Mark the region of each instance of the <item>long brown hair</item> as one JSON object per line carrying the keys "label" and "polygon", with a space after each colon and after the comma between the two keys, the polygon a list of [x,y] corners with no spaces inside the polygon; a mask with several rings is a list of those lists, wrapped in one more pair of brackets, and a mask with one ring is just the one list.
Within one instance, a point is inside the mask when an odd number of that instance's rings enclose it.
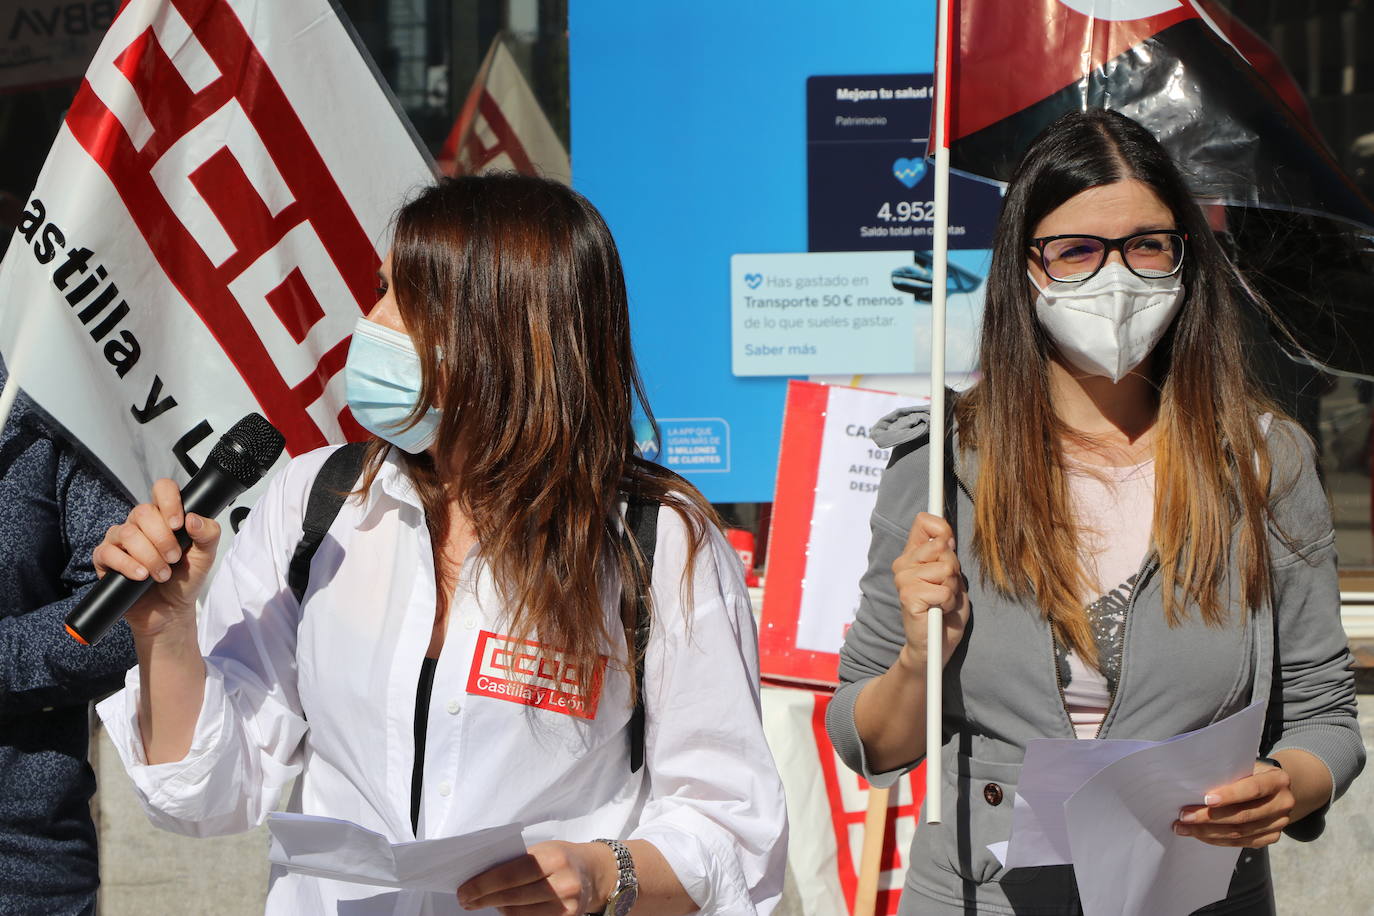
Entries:
{"label": "long brown hair", "polygon": [[1053,123],[1032,143],[1010,182],[998,227],[987,285],[980,349],[981,380],[956,404],[962,447],[978,450],[974,547],[988,579],[1006,593],[1037,602],[1059,639],[1091,663],[1098,658],[1084,605],[1092,583],[1080,556],[1081,528],[1073,521],[1061,443],[1076,436],[1056,415],[1051,399],[1049,366],[1053,345],[1035,317],[1033,289],[1027,279],[1027,256],[1034,227],[1050,212],[1085,189],[1132,178],[1148,185],[1170,209],[1189,242],[1183,268],[1185,301],[1152,360],[1159,402],[1155,444],[1156,484],[1152,542],[1158,556],[1167,621],[1176,627],[1195,606],[1208,625],[1221,625],[1229,615],[1225,603],[1233,530],[1237,541],[1241,605],[1256,608],[1270,593],[1266,532],[1270,457],[1258,418],[1277,411],[1247,372],[1240,308],[1248,295],[1167,153],[1147,130],[1124,116],[1106,110],[1072,112]]}
{"label": "long brown hair", "polygon": [[[420,493],[435,548],[438,575],[457,573],[440,555],[456,504],[470,521],[507,610],[512,637],[537,637],[543,648],[571,659],[585,688],[604,649],[621,641],[607,630],[604,600],[608,582],[621,582],[620,615],[628,647],[638,594],[650,594],[639,549],[617,531],[617,506],[626,493],[639,493],[677,511],[688,532],[688,572],[682,588],[690,590],[690,569],[716,514],[692,485],[637,456],[632,423],[636,402],[652,422],[632,351],[626,290],[617,247],[601,215],[584,197],[560,183],[515,173],[443,179],[403,206],[396,216],[390,276],[400,314],[421,356],[422,386],[413,421],[433,405],[441,411],[435,454],[407,455],[404,459]],[[378,439],[371,448],[363,488],[370,485],[388,448]]]}

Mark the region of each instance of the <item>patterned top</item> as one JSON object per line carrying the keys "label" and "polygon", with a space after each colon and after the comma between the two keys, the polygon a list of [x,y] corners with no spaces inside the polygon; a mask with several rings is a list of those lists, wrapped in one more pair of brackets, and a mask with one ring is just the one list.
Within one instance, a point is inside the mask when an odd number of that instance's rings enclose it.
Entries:
{"label": "patterned top", "polygon": [[1149,550],[1153,511],[1154,465],[1153,460],[1129,467],[1070,466],[1068,479],[1074,512],[1083,532],[1083,560],[1101,588],[1106,581],[1120,583],[1104,591],[1088,605],[1087,612],[1098,654],[1098,671],[1092,668],[1074,652],[1056,643],[1057,666],[1068,712],[1078,737],[1094,738],[1109,708],[1119,678],[1126,618],[1145,556]]}
{"label": "patterned top", "polygon": [[[71,444],[54,433],[55,426],[21,393],[0,436],[0,772],[6,777],[0,781],[0,913],[76,914],[93,912],[98,878],[95,832],[88,804],[96,786],[87,758],[89,730],[88,701],[118,687],[135,658],[131,635],[122,622],[94,647],[82,647],[65,632],[62,620],[96,578],[89,558],[109,526],[125,520],[132,502]],[[0,366],[0,387],[7,375]]]}

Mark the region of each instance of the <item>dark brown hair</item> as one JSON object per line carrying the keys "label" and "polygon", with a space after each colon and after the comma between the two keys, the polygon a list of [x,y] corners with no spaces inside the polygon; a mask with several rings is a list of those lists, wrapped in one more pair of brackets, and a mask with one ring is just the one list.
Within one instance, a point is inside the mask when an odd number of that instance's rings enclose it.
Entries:
{"label": "dark brown hair", "polygon": [[[436,569],[452,581],[458,571],[440,556],[455,504],[469,518],[510,618],[513,637],[531,637],[572,657],[585,686],[606,646],[619,644],[621,635],[608,633],[603,602],[608,581],[621,582],[620,613],[628,647],[637,593],[649,594],[640,554],[617,530],[617,505],[627,492],[641,493],[678,512],[688,532],[687,590],[691,568],[716,514],[692,485],[637,456],[632,425],[636,402],[652,422],[632,351],[626,288],[616,245],[601,215],[583,196],[554,181],[511,173],[443,179],[400,208],[396,218],[390,274],[398,309],[422,359],[422,386],[413,421],[433,405],[441,411],[435,455],[404,456],[421,496],[435,548]],[[363,487],[369,486],[388,447],[378,439],[373,445]]]}
{"label": "dark brown hair", "polygon": [[1063,465],[1062,442],[1076,435],[1054,414],[1048,368],[1053,345],[1035,317],[1033,288],[1027,279],[1027,256],[1034,228],[1046,215],[1084,190],[1130,178],[1148,185],[1170,209],[1189,242],[1182,272],[1186,299],[1152,360],[1159,401],[1155,451],[1156,481],[1152,542],[1159,558],[1167,620],[1176,626],[1195,605],[1208,625],[1220,625],[1228,615],[1224,605],[1233,531],[1237,539],[1240,597],[1245,608],[1257,607],[1270,593],[1267,545],[1269,454],[1258,420],[1264,412],[1278,413],[1246,370],[1240,307],[1248,295],[1167,153],[1146,128],[1110,110],[1087,110],[1063,115],[1034,140],[1011,179],[998,226],[986,295],[980,346],[981,379],[956,405],[963,446],[979,450],[974,546],[989,580],[1008,593],[1037,602],[1062,641],[1091,663],[1097,657],[1084,605],[1091,583],[1080,557],[1081,529],[1074,523]]}

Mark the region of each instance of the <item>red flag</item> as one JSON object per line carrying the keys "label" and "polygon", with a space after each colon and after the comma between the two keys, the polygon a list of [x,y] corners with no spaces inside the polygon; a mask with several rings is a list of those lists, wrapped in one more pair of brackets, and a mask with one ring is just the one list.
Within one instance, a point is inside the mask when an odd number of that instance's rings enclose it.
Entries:
{"label": "red flag", "polygon": [[1149,128],[1173,155],[1198,198],[1227,206],[1219,221],[1235,240],[1237,257],[1271,305],[1285,318],[1286,328],[1306,356],[1331,369],[1374,375],[1374,358],[1360,345],[1374,316],[1374,260],[1362,239],[1374,226],[1374,207],[1340,169],[1312,124],[1300,91],[1264,43],[1208,0],[1023,0],[1017,3],[953,0],[957,4],[958,50],[951,63],[951,162],[954,169],[999,181],[1007,180],[1030,140],[1063,112],[1093,107],[1117,110]]}
{"label": "red flag", "polygon": [[[1135,118],[1155,133],[1185,169],[1198,196],[1236,205],[1275,207],[1323,214],[1374,229],[1374,210],[1340,169],[1311,125],[1304,105],[1295,111],[1237,48],[1254,53],[1272,71],[1279,66],[1259,41],[1230,18],[1190,0],[1026,0],[1013,4],[974,0],[958,0],[958,53],[952,63],[952,164],[955,169],[1005,181],[1031,137],[1066,110],[1094,107],[1111,108]],[[1289,99],[1301,99],[1289,79],[1278,84]]]}
{"label": "red flag", "polygon": [[[1025,0],[1015,3],[996,3],[985,0],[957,0],[958,48],[951,61],[955,104],[951,113],[953,141],[961,140],[1015,115],[1070,86],[1081,84],[1087,75],[1170,26],[1194,17],[1192,10],[1176,2],[1096,3],[1091,0]],[[1106,7],[1120,8],[1121,12],[1107,12]],[[1008,79],[1009,69],[1016,77]]]}

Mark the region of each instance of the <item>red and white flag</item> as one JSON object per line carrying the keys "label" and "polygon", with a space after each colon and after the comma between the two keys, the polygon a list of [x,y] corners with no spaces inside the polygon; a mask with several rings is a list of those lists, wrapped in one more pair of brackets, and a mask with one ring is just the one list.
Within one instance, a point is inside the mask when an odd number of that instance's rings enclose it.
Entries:
{"label": "red and white flag", "polygon": [[1363,344],[1374,314],[1374,267],[1367,238],[1374,225],[1374,206],[1344,174],[1313,125],[1301,93],[1271,50],[1214,0],[950,0],[956,6],[957,51],[952,57],[951,166],[963,172],[1005,182],[1032,138],[1058,116],[1073,109],[1108,108],[1132,117],[1156,135],[1182,168],[1196,196],[1227,208],[1212,210],[1218,228],[1227,228],[1235,244],[1236,261],[1288,329],[1279,342],[1329,370],[1374,377],[1374,359]]}
{"label": "red and white flag", "polygon": [[[801,916],[830,916],[855,912],[870,786],[840,760],[824,729],[829,693],[765,686],[762,696],[762,714],[766,737],[783,779],[790,827],[788,862],[790,876],[796,882],[795,912]],[[925,763],[901,778],[889,791],[873,912],[879,916],[896,916],[908,866],[908,857],[925,794]]]}
{"label": "red and white flag", "polygon": [[0,271],[0,352],[21,386],[137,494],[160,475],[186,479],[225,430],[248,411],[260,411],[285,435],[289,455],[362,434],[345,407],[342,372],[353,322],[375,302],[375,272],[386,249],[388,219],[408,192],[433,179],[433,168],[328,0],[132,0],[116,16],[92,61],[24,211]]}
{"label": "red and white flag", "polygon": [[1211,0],[1027,0],[1017,3],[953,0],[957,13],[957,50],[952,59],[951,151],[953,168],[1005,181],[1031,139],[1054,118],[1068,110],[1096,107],[1122,111],[1152,130],[1186,170],[1196,194],[1226,203],[1321,213],[1374,229],[1374,212],[1335,163],[1313,126],[1300,92],[1262,41]]}
{"label": "red and white flag", "polygon": [[440,168],[447,175],[477,174],[498,170],[511,170],[524,174],[541,176],[566,183],[571,183],[571,172],[568,154],[503,40],[498,35],[489,50],[440,155]]}

